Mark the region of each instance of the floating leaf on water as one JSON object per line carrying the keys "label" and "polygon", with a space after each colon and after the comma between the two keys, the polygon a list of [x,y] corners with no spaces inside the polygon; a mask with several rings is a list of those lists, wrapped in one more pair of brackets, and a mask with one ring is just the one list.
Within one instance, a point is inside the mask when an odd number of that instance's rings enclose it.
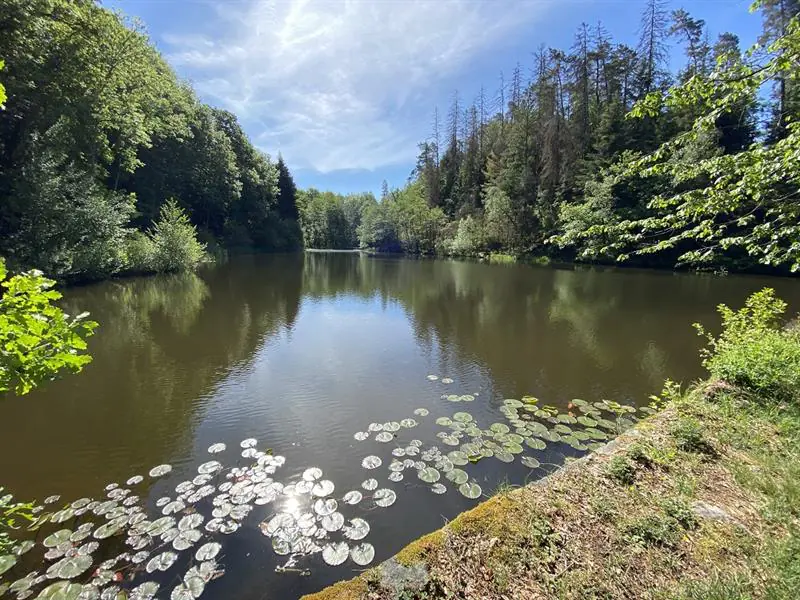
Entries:
{"label": "floating leaf on water", "polygon": [[370,530],[370,526],[366,520],[359,518],[355,518],[351,520],[349,525],[343,529],[343,536],[351,540],[360,540],[367,536]]}
{"label": "floating leaf on water", "polygon": [[447,456],[451,463],[454,465],[462,466],[468,464],[468,455],[461,450],[456,450],[448,452]]}
{"label": "floating leaf on water", "polygon": [[477,394],[466,394],[459,397],[460,401],[466,402],[470,402],[474,401]]}
{"label": "floating leaf on water", "polygon": [[530,469],[535,469],[540,467],[540,462],[535,458],[529,456],[525,456],[521,458],[521,463],[527,467],[532,468]]}
{"label": "floating leaf on water", "polygon": [[155,582],[145,582],[131,590],[130,600],[153,600],[159,588],[159,584]]}
{"label": "floating leaf on water", "polygon": [[443,398],[451,402],[460,402],[462,397],[456,394],[451,394],[449,395],[443,396]]}
{"label": "floating leaf on water", "polygon": [[153,478],[164,476],[172,471],[172,466],[168,464],[163,464],[152,468],[149,472],[149,476]]}
{"label": "floating leaf on water", "polygon": [[447,427],[452,425],[452,420],[448,417],[438,417],[435,422],[438,425]]}
{"label": "floating leaf on water", "polygon": [[375,478],[371,478],[366,480],[362,483],[362,488],[368,491],[372,491],[378,488],[378,482]]}
{"label": "floating leaf on water", "polygon": [[337,566],[345,562],[349,555],[349,549],[347,543],[343,542],[337,542],[335,543],[330,543],[325,546],[322,551],[322,556],[325,563],[331,566]]}
{"label": "floating leaf on water", "polygon": [[459,438],[454,435],[448,435],[443,437],[442,438],[442,443],[443,443],[450,446],[458,446],[460,443]]}
{"label": "floating leaf on water", "polygon": [[[197,470],[202,475],[210,475],[216,473],[222,469],[222,464],[217,461],[209,461],[200,465]],[[198,485],[205,485],[202,483]]]}
{"label": "floating leaf on water", "polygon": [[431,374],[427,376],[427,379],[430,381],[436,381],[440,378],[436,375]]}
{"label": "floating leaf on water", "polygon": [[215,558],[218,554],[222,548],[221,544],[214,542],[209,542],[200,547],[197,551],[195,555],[196,560],[201,562],[211,560]]}
{"label": "floating leaf on water", "polygon": [[171,517],[162,517],[152,522],[145,530],[145,534],[156,537],[161,535],[175,525],[175,519]]}
{"label": "floating leaf on water", "polygon": [[393,472],[389,474],[388,479],[389,480],[393,482],[397,482],[402,481],[404,477],[402,472]]}
{"label": "floating leaf on water", "polygon": [[[34,542],[30,540],[24,540],[12,549],[12,553],[16,556],[20,556],[26,553],[30,550],[35,546]],[[70,541],[74,541],[71,538],[70,536]]]}
{"label": "floating leaf on water", "polygon": [[497,434],[505,434],[510,432],[510,428],[506,425],[502,423],[495,423],[490,426],[491,431]]}
{"label": "floating leaf on water", "polygon": [[509,408],[515,409],[523,407],[523,402],[520,401],[515,399],[505,399],[503,402],[504,406],[508,407]]}
{"label": "floating leaf on water", "polygon": [[335,512],[328,515],[323,516],[320,520],[320,524],[325,531],[334,532],[339,531],[342,527],[344,523],[344,517],[340,512]]}
{"label": "floating leaf on water", "polygon": [[538,438],[527,438],[525,441],[526,445],[535,450],[544,450],[546,447],[546,442]]}
{"label": "floating leaf on water", "polygon": [[323,497],[328,496],[334,492],[335,486],[333,482],[329,480],[322,480],[317,482],[312,489],[312,494],[317,497]]}
{"label": "floating leaf on water", "polygon": [[191,529],[195,529],[201,525],[204,520],[203,516],[198,513],[193,513],[183,517],[178,523],[178,529],[181,531],[185,531]]}
{"label": "floating leaf on water", "polygon": [[106,539],[116,534],[121,530],[121,526],[115,522],[110,522],[103,525],[96,529],[93,535],[97,539]]}
{"label": "floating leaf on water", "polygon": [[[505,463],[512,463],[514,459],[513,454],[505,450],[494,451],[494,458],[495,458]],[[523,450],[519,447],[521,452]]]}
{"label": "floating leaf on water", "polygon": [[379,442],[386,443],[390,442],[394,439],[394,435],[386,431],[382,431],[376,435],[375,440]]}
{"label": "floating leaf on water", "polygon": [[240,447],[243,449],[254,448],[257,444],[257,440],[254,438],[249,438],[242,440],[240,443]]}
{"label": "floating leaf on water", "polygon": [[40,592],[35,600],[77,600],[83,590],[83,585],[64,581],[60,581],[49,586]]}
{"label": "floating leaf on water", "polygon": [[373,496],[376,505],[382,507],[388,507],[395,503],[396,497],[396,493],[390,489],[385,488],[376,491]]}
{"label": "floating leaf on water", "polygon": [[417,426],[418,424],[416,420],[412,418],[406,418],[400,421],[400,425],[404,428],[412,428]]}
{"label": "floating leaf on water", "polygon": [[362,461],[362,467],[369,470],[377,468],[382,465],[382,460],[377,456],[372,455],[365,457]]}
{"label": "floating leaf on water", "polygon": [[314,512],[321,516],[325,516],[331,514],[337,510],[338,506],[338,502],[334,499],[320,499],[315,502],[313,506]]}
{"label": "floating leaf on water", "polygon": [[402,457],[406,455],[406,451],[405,448],[399,447],[392,449],[392,455],[395,457]]}
{"label": "floating leaf on water", "polygon": [[395,432],[399,431],[401,427],[400,423],[395,421],[391,421],[391,422],[384,423],[383,428],[384,431],[391,432]]}
{"label": "floating leaf on water", "polygon": [[68,542],[73,532],[67,529],[62,529],[46,537],[42,543],[47,548],[53,548],[65,542]]}
{"label": "floating leaf on water", "polygon": [[383,424],[377,423],[370,423],[368,427],[368,431],[371,432],[378,432],[383,430]]}
{"label": "floating leaf on water", "polygon": [[0,556],[0,575],[11,569],[17,562],[17,556],[10,554]]}
{"label": "floating leaf on water", "polygon": [[45,498],[44,503],[46,505],[52,504],[56,502],[60,499],[61,495],[52,495]]}
{"label": "floating leaf on water", "polygon": [[453,416],[453,420],[458,422],[465,423],[471,422],[473,419],[472,415],[466,412],[456,412]]}
{"label": "floating leaf on water", "polygon": [[513,454],[520,454],[524,451],[523,447],[519,444],[512,442],[507,442],[503,447],[503,451]]}
{"label": "floating leaf on water", "polygon": [[310,467],[305,470],[302,475],[302,479],[305,481],[312,482],[319,480],[323,475],[323,471],[318,467]]}
{"label": "floating leaf on water", "polygon": [[447,489],[442,483],[436,483],[431,486],[431,491],[436,494],[440,495],[446,493]]}
{"label": "floating leaf on water", "polygon": [[567,424],[575,424],[580,420],[566,413],[562,413],[558,415],[557,414],[556,418],[560,423]]}
{"label": "floating leaf on water", "polygon": [[47,576],[51,578],[66,579],[71,579],[80,575],[90,568],[93,564],[93,560],[91,556],[81,555],[71,557],[67,557],[52,565],[47,571]]}
{"label": "floating leaf on water", "polygon": [[170,596],[170,600],[195,600],[195,597],[189,589],[185,584],[181,583],[173,589]]}
{"label": "floating leaf on water", "polygon": [[226,450],[226,444],[219,442],[221,443],[215,443],[210,446],[209,447],[207,451],[211,454],[215,454],[220,453]]}
{"label": "floating leaf on water", "polygon": [[183,511],[186,507],[185,503],[179,500],[175,500],[170,502],[162,508],[162,515],[171,515]]}
{"label": "floating leaf on water", "polygon": [[[143,481],[144,480],[143,476],[139,475],[135,475],[130,478],[126,481],[126,485],[131,486],[137,485]],[[74,508],[80,508],[75,506],[74,507],[74,502],[73,505]]]}
{"label": "floating leaf on water", "polygon": [[353,437],[357,441],[363,441],[369,438],[369,433],[367,432],[360,431],[355,433]]}
{"label": "floating leaf on water", "polygon": [[361,543],[350,549],[350,556],[354,563],[360,566],[366,566],[374,560],[375,552],[374,547],[368,543]]}
{"label": "floating leaf on water", "polygon": [[180,531],[172,543],[175,550],[182,551],[187,549],[195,544],[202,536],[201,532],[195,529],[188,529],[190,530]]}
{"label": "floating leaf on water", "polygon": [[452,469],[445,474],[445,477],[450,481],[457,485],[460,485],[468,481],[468,474],[464,470],[460,469]]}
{"label": "floating leaf on water", "polygon": [[434,483],[440,479],[440,472],[436,469],[432,467],[427,467],[420,470],[418,474],[419,479],[425,482],[430,483]]}
{"label": "floating leaf on water", "polygon": [[479,497],[482,492],[481,487],[477,483],[473,482],[468,482],[460,485],[458,489],[460,493],[466,497],[471,499],[475,499]]}
{"label": "floating leaf on water", "polygon": [[418,416],[426,416],[429,414],[429,410],[425,408],[418,408],[413,411],[413,415],[414,414]]}

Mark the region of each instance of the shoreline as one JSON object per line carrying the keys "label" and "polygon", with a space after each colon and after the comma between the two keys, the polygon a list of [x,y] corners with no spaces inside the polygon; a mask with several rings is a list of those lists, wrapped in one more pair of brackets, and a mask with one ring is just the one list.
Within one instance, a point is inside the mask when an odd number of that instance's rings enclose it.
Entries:
{"label": "shoreline", "polygon": [[[695,598],[687,590],[745,577],[754,597],[781,583],[781,575],[762,560],[787,544],[799,545],[791,530],[794,516],[776,524],[763,509],[771,500],[756,481],[748,481],[749,470],[768,480],[785,476],[780,468],[799,469],[800,463],[773,465],[783,447],[797,442],[782,434],[773,412],[766,413],[756,400],[722,382],[704,382],[689,392],[670,399],[664,408],[596,451],[571,462],[555,472],[524,487],[498,493],[440,528],[409,544],[395,556],[355,577],[306,596],[302,600],[476,598]],[[750,425],[755,438],[742,435],[741,427]],[[789,416],[800,427],[796,408]]]}

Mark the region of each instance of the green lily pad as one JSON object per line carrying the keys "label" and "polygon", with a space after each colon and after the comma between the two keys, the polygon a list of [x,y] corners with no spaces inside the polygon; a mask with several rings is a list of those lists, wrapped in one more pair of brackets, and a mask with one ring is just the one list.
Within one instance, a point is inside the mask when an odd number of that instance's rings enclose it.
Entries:
{"label": "green lily pad", "polygon": [[458,489],[461,494],[468,498],[473,499],[479,498],[482,492],[481,487],[477,483],[473,482],[469,482],[460,485]]}
{"label": "green lily pad", "polygon": [[540,467],[540,463],[535,457],[526,456],[521,458],[521,463],[527,467],[532,468],[530,469],[535,469]]}
{"label": "green lily pad", "polygon": [[453,416],[453,421],[463,423],[467,423],[472,421],[473,419],[472,415],[466,412],[456,412]]}
{"label": "green lily pad", "polygon": [[576,420],[583,426],[592,428],[598,425],[597,421],[589,417],[584,415],[585,416],[581,416]]}
{"label": "green lily pad", "polygon": [[83,590],[84,586],[79,584],[65,581],[61,581],[51,585],[46,588],[37,596],[37,600],[76,600]]}
{"label": "green lily pad", "polygon": [[459,469],[453,469],[445,474],[446,478],[450,481],[457,485],[460,485],[468,481],[468,475],[465,470]]}
{"label": "green lily pad", "polygon": [[495,433],[505,434],[509,432],[510,428],[506,425],[502,423],[495,423],[490,426],[490,430]]}
{"label": "green lily pad", "polygon": [[544,441],[539,438],[527,438],[525,441],[526,445],[535,450],[544,450],[547,446],[545,441]]}
{"label": "green lily pad", "polygon": [[53,548],[65,542],[69,541],[71,536],[73,532],[67,529],[62,529],[46,537],[42,543],[45,547],[49,548]]}
{"label": "green lily pad", "polygon": [[446,427],[452,425],[453,421],[448,417],[440,417],[435,420],[437,425],[444,426]]}
{"label": "green lily pad", "polygon": [[418,471],[418,478],[423,481],[429,483],[433,483],[437,482],[440,478],[440,472],[436,469],[432,467],[427,467]]}
{"label": "green lily pad", "polygon": [[11,569],[17,562],[17,557],[13,555],[9,554],[7,555],[0,556],[0,575]]}
{"label": "green lily pad", "polygon": [[523,403],[518,400],[514,399],[506,399],[502,402],[506,407],[513,408],[519,408],[523,407]]}

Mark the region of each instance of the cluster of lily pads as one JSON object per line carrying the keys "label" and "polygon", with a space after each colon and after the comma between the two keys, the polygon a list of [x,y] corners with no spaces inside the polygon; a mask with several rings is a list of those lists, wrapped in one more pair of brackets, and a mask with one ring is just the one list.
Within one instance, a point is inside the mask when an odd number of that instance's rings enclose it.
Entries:
{"label": "cluster of lily pads", "polygon": [[[283,484],[273,477],[286,459],[258,449],[254,438],[242,440],[239,464],[227,468],[218,460],[210,460],[197,467],[197,475],[176,485],[173,494],[156,499],[148,512],[146,503],[135,491],[146,479],[139,474],[120,484],[106,485],[104,499],[83,498],[56,508],[60,498],[56,495],[44,500],[49,512],[38,506],[39,519],[31,528],[38,538],[20,541],[9,554],[0,556],[0,596],[9,593],[19,600],[33,597],[54,600],[150,600],[160,593],[172,600],[198,599],[209,582],[223,575],[220,537],[237,532],[257,506],[272,505],[271,515],[258,526],[270,540],[275,554],[287,560],[277,571],[294,570],[300,559],[319,553],[326,564],[337,567],[349,560],[360,567],[370,564],[375,556],[375,547],[364,540],[371,530],[368,521],[359,517],[346,518],[342,511],[368,500],[370,507],[387,508],[396,503],[398,493],[389,486],[401,482],[425,485],[435,494],[446,494],[449,484],[469,500],[482,495],[481,485],[466,471],[472,463],[491,458],[510,464],[517,458],[530,470],[542,466],[536,455],[552,444],[565,444],[580,452],[594,449],[635,422],[637,409],[607,401],[591,403],[572,399],[565,413],[552,406],[541,406],[537,398],[505,399],[500,409],[506,420],[482,428],[468,412],[460,411],[434,419],[441,430],[435,435],[444,448],[414,438],[403,442],[402,437],[432,413],[424,407],[413,410],[413,417],[382,423],[373,422],[353,436],[358,443],[372,439],[381,446],[392,444],[391,458],[371,454],[362,459],[362,467],[372,472],[387,464],[386,485],[374,477],[367,478],[360,487],[337,498],[335,482],[324,478],[322,468],[310,467]],[[476,394],[442,394],[443,401],[457,403],[475,401]],[[165,463],[149,470],[149,479],[167,476],[173,468]],[[41,564],[40,568],[3,584],[3,578],[23,570],[27,564]],[[212,456],[227,451],[225,443],[215,443],[207,449]],[[428,380],[450,385],[453,379],[429,375]]]}
{"label": "cluster of lily pads", "polygon": [[[500,410],[509,423],[493,423],[487,428],[481,428],[470,413],[463,411],[436,418],[435,423],[443,429],[436,434],[441,444],[453,449],[441,449],[435,445],[424,448],[424,443],[416,438],[402,444],[398,434],[419,424],[413,417],[385,423],[370,423],[365,431],[355,432],[354,439],[360,442],[366,441],[374,434],[374,441],[385,443],[395,442],[391,461],[388,465],[388,479],[395,483],[403,481],[410,471],[420,481],[429,485],[432,493],[443,494],[449,490],[442,479],[447,480],[465,497],[475,499],[483,493],[481,487],[462,467],[492,457],[504,463],[512,463],[518,455],[522,464],[531,469],[541,467],[539,459],[530,453],[544,451],[549,444],[563,443],[578,451],[588,451],[600,447],[612,436],[631,426],[636,421],[636,408],[605,400],[593,403],[578,399],[572,400],[564,413],[554,406],[540,406],[538,398],[527,396],[519,400],[506,398]],[[450,402],[473,402],[476,394],[445,394],[440,397]],[[384,463],[379,456],[371,455],[364,458],[361,465],[366,469],[376,469]],[[451,384],[451,378],[428,375],[428,381]],[[431,412],[424,407],[414,410],[415,417],[427,417]],[[364,485],[377,485],[376,479],[369,479]],[[647,413],[653,409],[644,407],[637,410]]]}
{"label": "cluster of lily pads", "polygon": [[[30,529],[37,532],[37,539],[20,541],[7,555],[0,556],[0,597],[8,592],[20,600],[33,597],[52,600],[148,600],[156,597],[167,579],[172,581],[164,595],[172,600],[193,600],[200,596],[209,582],[225,574],[218,560],[222,547],[219,537],[236,532],[256,506],[272,504],[276,514],[259,525],[262,532],[271,539],[275,554],[289,558],[279,570],[293,567],[299,557],[320,552],[328,565],[340,565],[349,558],[358,565],[368,565],[376,554],[372,545],[362,541],[370,531],[368,522],[356,517],[346,525],[333,494],[335,483],[322,478],[322,470],[316,467],[307,468],[297,482],[284,484],[272,478],[286,458],[256,449],[257,440],[250,438],[241,442],[241,454],[247,464],[226,469],[217,459],[199,465],[196,476],[177,485],[173,495],[161,497],[153,503],[157,515],[150,515],[135,489],[146,480],[142,475],[133,476],[123,485],[113,483],[106,486],[104,499],[82,498],[55,509],[60,498],[54,495],[44,500],[53,512],[37,507],[40,516]],[[2,582],[4,577],[35,561],[34,553],[41,553],[40,568],[12,581]],[[389,490],[377,490],[372,496],[376,506],[389,506]],[[353,490],[342,497],[343,505],[360,503],[364,494]],[[173,470],[166,464],[152,468],[148,474],[152,479],[163,477]],[[212,455],[225,451],[226,445],[218,442],[207,449]],[[337,531],[348,541],[333,541],[329,537]]]}

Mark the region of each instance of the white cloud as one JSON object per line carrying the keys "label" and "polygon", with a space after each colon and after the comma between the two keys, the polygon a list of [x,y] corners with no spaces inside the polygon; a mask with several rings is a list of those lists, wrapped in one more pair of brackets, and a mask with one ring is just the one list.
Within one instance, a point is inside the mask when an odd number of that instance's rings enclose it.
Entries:
{"label": "white cloud", "polygon": [[426,133],[433,102],[429,96],[443,96],[445,87],[479,55],[489,51],[540,14],[546,3],[476,0],[350,0],[332,1],[217,0],[217,18],[206,35],[165,35],[171,63],[190,75],[199,93],[240,116],[257,144],[270,152],[281,151],[292,166],[327,172],[342,169],[372,169],[413,160],[417,143]]}

